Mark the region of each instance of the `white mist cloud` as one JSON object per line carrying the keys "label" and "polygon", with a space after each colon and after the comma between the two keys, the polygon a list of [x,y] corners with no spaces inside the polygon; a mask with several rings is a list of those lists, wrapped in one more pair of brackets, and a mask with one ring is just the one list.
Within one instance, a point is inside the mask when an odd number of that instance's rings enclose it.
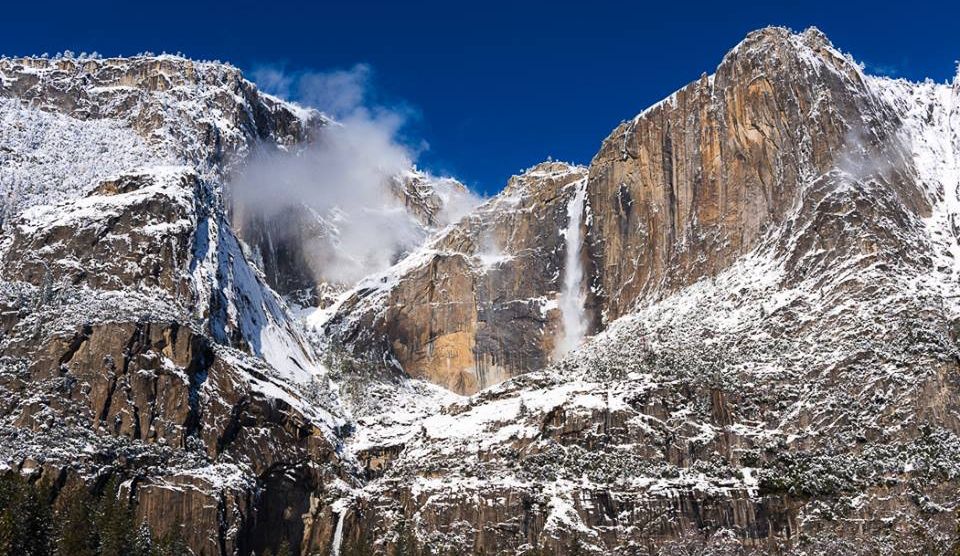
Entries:
{"label": "white mist cloud", "polygon": [[[271,221],[271,230],[284,230],[284,215],[292,209],[307,209],[322,222],[325,232],[304,239],[302,247],[318,279],[350,284],[395,262],[398,255],[422,243],[426,230],[406,209],[391,184],[396,177],[410,173],[422,145],[414,148],[400,139],[400,134],[410,114],[410,109],[378,106],[370,103],[371,71],[367,65],[357,65],[346,71],[289,73],[275,67],[260,67],[252,74],[260,88],[272,94],[316,108],[338,122],[323,129],[315,143],[297,152],[259,152],[233,183],[234,198],[244,215],[254,214]],[[477,199],[466,190],[458,191],[443,187],[440,196],[448,198],[446,214],[440,215],[439,221],[451,220],[475,206]],[[302,230],[287,229],[288,237],[303,238]]]}

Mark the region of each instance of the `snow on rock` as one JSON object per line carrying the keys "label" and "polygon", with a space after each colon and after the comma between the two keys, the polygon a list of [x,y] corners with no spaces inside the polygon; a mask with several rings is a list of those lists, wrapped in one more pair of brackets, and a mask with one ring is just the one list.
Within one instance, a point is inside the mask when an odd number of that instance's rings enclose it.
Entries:
{"label": "snow on rock", "polygon": [[46,112],[25,104],[16,99],[0,98],[0,223],[14,217],[24,209],[38,204],[49,204],[84,195],[92,187],[109,177],[127,171],[172,161],[170,157],[150,147],[145,140],[120,122],[112,120],[80,120],[64,114]]}
{"label": "snow on rock", "polygon": [[313,130],[329,123],[320,114],[260,93],[235,67],[217,62],[198,62],[175,56],[144,56],[126,58],[86,59],[0,58],[0,97],[8,97],[46,112],[63,114],[79,120],[117,122],[141,136],[155,151],[195,167],[202,176],[224,178],[261,142],[288,147],[309,137]]}

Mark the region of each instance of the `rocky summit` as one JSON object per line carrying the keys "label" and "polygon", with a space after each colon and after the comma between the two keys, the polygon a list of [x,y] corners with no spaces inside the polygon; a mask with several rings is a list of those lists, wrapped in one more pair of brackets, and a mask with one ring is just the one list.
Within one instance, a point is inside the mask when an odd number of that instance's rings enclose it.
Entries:
{"label": "rocky summit", "polygon": [[[53,516],[118,515],[164,552],[212,556],[278,554],[951,554],[960,547],[960,80],[942,84],[873,76],[816,30],[766,28],[747,35],[715,68],[612,130],[587,167],[548,160],[515,176],[492,198],[477,201],[461,183],[406,166],[386,166],[348,201],[305,196],[267,203],[292,176],[321,174],[332,164],[362,176],[348,149],[329,149],[349,124],[262,92],[233,66],[172,56],[0,58],[0,451],[0,502],[42,500]],[[0,519],[0,545],[10,553],[40,554],[10,541],[24,538]],[[370,240],[377,227],[389,230],[390,241]],[[103,544],[113,529],[95,520]]]}

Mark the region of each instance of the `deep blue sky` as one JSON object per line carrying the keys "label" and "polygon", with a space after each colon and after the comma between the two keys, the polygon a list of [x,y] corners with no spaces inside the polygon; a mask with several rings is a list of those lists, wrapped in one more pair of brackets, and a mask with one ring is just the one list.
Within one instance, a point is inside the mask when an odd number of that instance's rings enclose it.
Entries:
{"label": "deep blue sky", "polygon": [[953,3],[826,2],[661,1],[647,7],[639,2],[455,2],[374,2],[354,1],[298,3],[275,0],[218,2],[13,2],[5,4],[0,53],[13,55],[72,50],[114,55],[151,51],[182,52],[190,57],[226,60],[246,70],[262,64],[281,65],[292,71],[325,71],[365,63],[371,65],[379,103],[411,105],[419,114],[406,130],[408,137],[426,140],[431,147],[420,156],[421,167],[454,175],[485,194],[500,190],[508,176],[549,156],[587,164],[602,140],[615,125],[716,66],[723,54],[751,30],[774,23],[799,30],[815,24],[840,48],[873,69],[913,79],[932,78],[941,82],[953,76],[960,53],[960,7]]}

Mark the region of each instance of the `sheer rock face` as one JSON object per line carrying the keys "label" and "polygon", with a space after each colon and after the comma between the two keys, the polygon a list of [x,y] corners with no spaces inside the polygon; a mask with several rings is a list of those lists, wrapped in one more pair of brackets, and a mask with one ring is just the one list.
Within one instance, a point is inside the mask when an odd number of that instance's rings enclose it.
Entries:
{"label": "sheer rock face", "polygon": [[[0,191],[0,393],[0,464],[59,486],[73,480],[101,486],[110,474],[128,479],[137,514],[160,535],[179,530],[196,554],[259,554],[284,542],[304,552],[327,552],[334,530],[329,502],[337,489],[356,481],[350,465],[339,456],[342,412],[316,354],[247,249],[231,228],[225,183],[256,145],[272,149],[306,142],[326,123],[317,113],[262,95],[232,67],[167,57],[130,59],[78,60],[0,59]],[[424,198],[415,213],[439,226],[444,200],[421,183],[410,188]],[[284,252],[267,252],[275,260],[288,258]]]}
{"label": "sheer rock face", "polygon": [[382,352],[395,359],[406,373],[467,395],[516,375],[545,366],[550,360],[558,317],[556,305],[564,247],[561,231],[566,223],[568,206],[576,184],[586,178],[586,169],[561,163],[543,163],[512,179],[503,193],[458,222],[387,274],[361,283],[356,291],[343,302],[327,327],[361,353]]}
{"label": "sheer rock face", "polygon": [[844,157],[891,156],[889,164],[905,174],[891,178],[888,183],[908,204],[908,208],[921,216],[930,210],[906,172],[910,169],[897,142],[898,115],[875,97],[854,61],[840,55],[816,29],[797,35],[783,29],[770,28],[753,33],[724,59],[713,76],[705,76],[620,126],[606,139],[592,163],[588,190],[595,217],[588,232],[598,274],[594,277],[607,323],[626,313],[641,299],[654,299],[728,267],[733,260],[756,247],[768,229],[786,221],[801,200],[808,181],[844,165]]}
{"label": "sheer rock face", "polygon": [[[21,357],[31,363],[21,374],[6,375],[1,387],[8,402],[3,417],[22,433],[14,453],[5,445],[5,456],[16,466],[26,454],[45,462],[46,481],[62,475],[74,480],[113,474],[133,479],[129,493],[136,502],[136,513],[160,535],[179,533],[197,554],[247,553],[286,541],[296,545],[314,532],[306,530],[301,516],[310,514],[310,500],[340,474],[331,431],[316,410],[303,412],[303,394],[271,376],[269,367],[212,343],[204,336],[177,323],[143,322],[82,325],[73,334],[53,335],[39,345],[7,346],[0,354],[8,364]],[[285,496],[265,499],[257,494],[268,485]],[[41,446],[46,440],[60,444],[54,448]],[[102,443],[113,436],[113,445]]]}

